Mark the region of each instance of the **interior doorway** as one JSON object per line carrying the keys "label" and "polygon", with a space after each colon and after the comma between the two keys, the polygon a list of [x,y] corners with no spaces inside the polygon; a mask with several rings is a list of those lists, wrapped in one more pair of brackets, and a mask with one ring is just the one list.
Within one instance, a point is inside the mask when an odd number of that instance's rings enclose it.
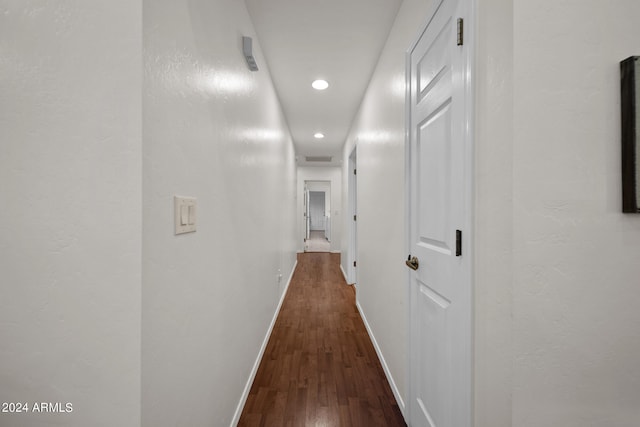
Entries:
{"label": "interior doorway", "polygon": [[304,208],[305,239],[304,252],[330,252],[331,242],[331,181],[305,181],[304,191],[305,209]]}

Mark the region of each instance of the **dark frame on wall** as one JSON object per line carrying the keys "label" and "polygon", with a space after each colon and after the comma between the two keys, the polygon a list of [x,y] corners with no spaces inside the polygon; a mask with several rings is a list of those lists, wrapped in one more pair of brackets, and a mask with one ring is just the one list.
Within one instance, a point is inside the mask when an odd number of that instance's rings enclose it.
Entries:
{"label": "dark frame on wall", "polygon": [[621,82],[621,120],[622,130],[621,134],[622,140],[622,207],[624,213],[640,213],[639,201],[640,197],[640,190],[638,186],[640,182],[639,167],[640,152],[637,147],[638,137],[637,127],[639,123],[637,106],[638,100],[639,71],[638,64],[639,56],[632,56],[620,62]]}

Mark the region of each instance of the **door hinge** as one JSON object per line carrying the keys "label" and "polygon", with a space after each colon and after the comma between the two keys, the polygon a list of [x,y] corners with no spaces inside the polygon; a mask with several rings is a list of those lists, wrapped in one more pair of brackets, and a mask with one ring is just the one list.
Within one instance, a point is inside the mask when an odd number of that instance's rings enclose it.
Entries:
{"label": "door hinge", "polygon": [[353,217],[354,222],[355,221],[357,220],[357,216],[355,214]]}
{"label": "door hinge", "polygon": [[356,267],[356,263],[357,265],[356,261],[353,261],[353,267]]}
{"label": "door hinge", "polygon": [[356,175],[356,169],[354,169],[353,172],[354,175]]}
{"label": "door hinge", "polygon": [[461,230],[456,230],[456,256],[461,256],[462,254],[462,234]]}
{"label": "door hinge", "polygon": [[457,44],[458,46],[462,46],[464,41],[464,23],[463,18],[458,18],[457,21]]}

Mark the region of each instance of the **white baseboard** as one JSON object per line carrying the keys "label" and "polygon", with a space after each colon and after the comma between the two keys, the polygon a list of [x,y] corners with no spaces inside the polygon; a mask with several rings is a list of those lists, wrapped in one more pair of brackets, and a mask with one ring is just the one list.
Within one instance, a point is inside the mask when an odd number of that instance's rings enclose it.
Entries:
{"label": "white baseboard", "polygon": [[352,286],[355,288],[356,288],[356,283],[349,283],[349,281],[347,277],[347,275],[342,266],[342,264],[340,264],[340,269],[344,278],[344,279],[347,284],[347,285]]}
{"label": "white baseboard", "polygon": [[348,284],[348,281],[347,276],[342,266],[342,264],[340,264],[340,269],[342,273],[346,283]]}
{"label": "white baseboard", "polygon": [[260,364],[279,313],[293,276],[297,266],[298,261],[296,260],[292,269],[289,277],[269,327],[264,339],[249,377],[231,423],[231,427],[235,427],[238,423],[243,410],[258,369]]}
{"label": "white baseboard", "polygon": [[364,324],[370,338],[374,346],[376,352],[383,368],[385,374],[395,398],[402,413],[406,420],[405,408],[405,404],[400,394],[396,384],[390,372],[387,364],[384,358],[382,353],[369,325],[365,315],[358,301],[356,305]]}

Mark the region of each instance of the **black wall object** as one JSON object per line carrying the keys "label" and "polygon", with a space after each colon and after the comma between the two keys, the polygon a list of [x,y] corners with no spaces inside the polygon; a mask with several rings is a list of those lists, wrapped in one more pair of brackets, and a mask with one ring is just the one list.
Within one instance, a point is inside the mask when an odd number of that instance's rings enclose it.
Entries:
{"label": "black wall object", "polygon": [[637,128],[639,124],[637,106],[639,96],[638,91],[640,83],[636,78],[639,73],[638,65],[639,56],[632,56],[620,62],[621,80],[621,97],[622,153],[622,195],[623,213],[640,213],[640,208],[638,203],[640,198],[638,184],[640,183],[639,154],[637,145],[638,139]]}

